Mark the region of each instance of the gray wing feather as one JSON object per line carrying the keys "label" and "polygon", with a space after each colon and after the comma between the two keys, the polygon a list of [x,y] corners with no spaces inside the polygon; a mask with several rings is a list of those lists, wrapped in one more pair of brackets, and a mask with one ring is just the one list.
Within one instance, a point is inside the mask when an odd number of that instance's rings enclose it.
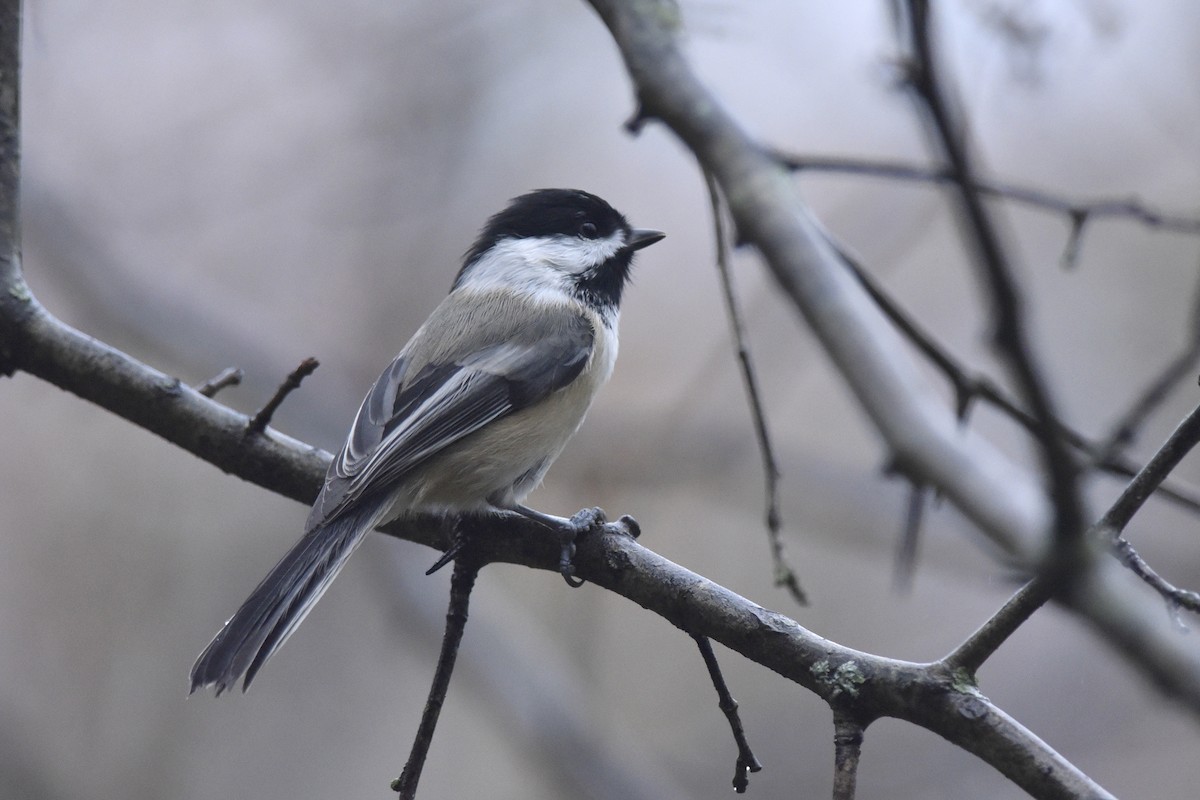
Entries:
{"label": "gray wing feather", "polygon": [[363,401],[344,449],[335,460],[309,520],[309,528],[333,519],[360,498],[393,489],[410,474],[412,469],[450,445],[502,417],[536,403],[572,382],[581,372],[592,352],[594,333],[586,318],[572,314],[565,324],[556,325],[552,333],[536,338],[518,335],[508,340],[494,343],[452,360],[426,363],[414,376],[404,352],[379,377]]}

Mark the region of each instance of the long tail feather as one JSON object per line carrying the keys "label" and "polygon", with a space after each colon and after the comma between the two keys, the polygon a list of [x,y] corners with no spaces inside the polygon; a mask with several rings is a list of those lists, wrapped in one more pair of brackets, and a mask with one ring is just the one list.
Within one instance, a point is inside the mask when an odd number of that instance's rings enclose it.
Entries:
{"label": "long tail feather", "polygon": [[244,673],[243,691],[247,688],[267,659],[279,649],[320,598],[365,536],[376,524],[380,504],[375,503],[312,529],[287,553],[255,589],[198,658],[191,671],[191,691],[213,685],[218,696],[235,685]]}

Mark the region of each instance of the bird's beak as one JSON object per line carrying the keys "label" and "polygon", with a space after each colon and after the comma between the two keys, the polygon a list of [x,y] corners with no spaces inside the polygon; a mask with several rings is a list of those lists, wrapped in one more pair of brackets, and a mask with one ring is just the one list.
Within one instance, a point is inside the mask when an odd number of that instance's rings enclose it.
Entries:
{"label": "bird's beak", "polygon": [[650,229],[633,229],[630,234],[628,242],[626,246],[628,250],[639,250],[663,239],[666,234],[661,231]]}

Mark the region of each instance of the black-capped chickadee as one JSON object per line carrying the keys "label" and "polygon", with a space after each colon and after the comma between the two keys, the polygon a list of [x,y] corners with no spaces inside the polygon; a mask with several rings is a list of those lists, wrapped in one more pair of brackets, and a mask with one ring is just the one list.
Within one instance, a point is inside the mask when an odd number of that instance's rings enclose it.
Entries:
{"label": "black-capped chickadee", "polygon": [[410,511],[462,515],[506,509],[544,521],[555,519],[521,506],[577,429],[596,393],[609,377],[617,355],[619,305],[635,251],[663,239],[663,232],[631,228],[624,217],[601,198],[579,190],[545,189],[523,195],[490,219],[467,254],[449,293],[369,390],[308,518],[305,535],[268,574],[198,658],[191,672],[191,689],[212,685],[219,696],[244,674],[243,690],[304,618],[369,531]]}

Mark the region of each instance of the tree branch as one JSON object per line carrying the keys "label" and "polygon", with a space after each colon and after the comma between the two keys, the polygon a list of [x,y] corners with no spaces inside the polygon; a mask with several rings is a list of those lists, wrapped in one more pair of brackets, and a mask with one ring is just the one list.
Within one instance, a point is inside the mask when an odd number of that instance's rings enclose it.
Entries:
{"label": "tree branch", "polygon": [[[673,4],[644,1],[634,6],[593,0],[621,46],[640,89],[646,114],[672,116],[688,132],[684,139],[710,162],[743,232],[764,253],[780,281],[812,323],[903,464],[948,495],[1009,552],[1031,564],[1044,549],[1049,510],[1034,481],[980,441],[959,434],[950,415],[939,413],[901,341],[821,238],[782,170],[740,131],[694,79],[672,40]],[[714,639],[833,703],[852,708],[864,725],[883,715],[909,720],[972,752],[1038,798],[1109,797],[1098,785],[978,693],[971,682],[939,665],[898,661],[840,646],[641,547],[629,535],[632,521],[624,518],[582,539],[575,560],[580,577],[631,599],[689,634]],[[268,429],[262,436],[244,437],[248,419],[173,379],[59,322],[37,303],[20,276],[15,203],[14,157],[3,165],[0,189],[13,189],[11,210],[0,209],[0,326],[0,366],[5,371],[25,370],[154,432],[228,472],[306,504],[313,500],[330,458],[327,453]],[[497,521],[497,536],[481,537],[478,555],[482,561],[505,561],[550,570],[558,569],[559,547],[538,524],[514,514]],[[433,546],[445,547],[442,522],[435,518],[414,518],[388,528],[390,534]],[[0,38],[16,35],[5,26],[20,19],[5,6]],[[1119,601],[1104,575],[1096,574],[1096,589]],[[15,42],[0,40],[0,71]],[[662,65],[643,63],[645,57],[662,57]],[[1134,605],[1129,618],[1137,622],[1141,607]],[[665,69],[662,79],[644,73]]]}
{"label": "tree branch", "polygon": [[728,259],[729,244],[722,213],[721,200],[717,185],[711,174],[705,171],[705,180],[709,194],[715,238],[716,262],[743,383],[763,464],[766,504],[765,519],[773,562],[774,583],[787,589],[797,603],[806,605],[808,600],[795,571],[785,556],[782,538],[782,521],[779,504],[779,482],[781,475],[768,429],[758,381],[746,339],[745,327],[735,294]]}
{"label": "tree branch", "polygon": [[414,800],[421,775],[448,690],[468,616],[470,596],[480,567],[468,553],[455,560],[451,582],[450,598],[442,644],[425,708],[407,760],[400,777],[393,781],[391,788],[398,793],[400,800]]}
{"label": "tree branch", "polygon": [[230,367],[223,370],[212,378],[194,387],[200,395],[212,399],[218,392],[227,387],[239,385],[245,376],[242,368]]}
{"label": "tree branch", "polygon": [[1110,530],[1113,536],[1120,534],[1156,489],[1184,458],[1200,441],[1200,405],[1181,422],[1150,460],[1126,487],[1117,500],[1101,518],[1097,524],[1100,528]]}
{"label": "tree branch", "polygon": [[943,154],[955,179],[964,229],[987,286],[993,313],[993,344],[1006,361],[1036,423],[1036,434],[1054,505],[1055,562],[1049,566],[1069,576],[1079,567],[1074,563],[1082,557],[1081,541],[1086,527],[1083,504],[1077,480],[1078,467],[1056,431],[1057,414],[1047,385],[1026,336],[1023,303],[1001,235],[976,190],[975,172],[962,121],[955,113],[955,104],[940,80],[934,49],[932,12],[927,0],[908,0],[907,39],[910,50],[909,83],[926,113],[934,145]]}
{"label": "tree branch", "polygon": [[834,721],[835,765],[832,796],[833,800],[854,800],[856,794],[857,774],[864,734],[864,727],[853,715],[848,713],[839,706],[835,706],[833,711]]}
{"label": "tree branch", "polygon": [[[717,180],[744,242],[756,247],[784,292],[800,311],[893,454],[893,461],[915,481],[937,490],[1018,563],[1036,569],[1051,552],[1054,524],[1074,525],[1073,478],[1065,464],[1052,457],[1066,513],[1054,510],[1037,478],[1012,463],[987,442],[957,426],[914,365],[907,345],[839,258],[796,191],[788,171],[770,153],[744,131],[694,73],[676,42],[681,23],[678,6],[666,0],[590,0],[617,44],[635,88],[639,120],[661,119]],[[1160,632],[1161,610],[1114,572],[1108,559],[1094,568],[1067,603],[1111,639],[1118,650],[1155,682],[1200,713],[1200,652],[1191,642]],[[1047,420],[1044,408],[1034,416]]]}
{"label": "tree branch", "polygon": [[[1102,539],[1104,545],[1111,547],[1116,558],[1163,596],[1171,606],[1200,612],[1200,595],[1170,585],[1148,566],[1121,535],[1125,527],[1159,485],[1200,440],[1200,406],[1189,414],[1089,532],[1090,537]],[[991,618],[941,662],[951,669],[963,669],[973,674],[996,649],[1039,608],[1053,598],[1058,588],[1050,575],[1041,575],[1025,585]],[[1162,685],[1178,682],[1180,678],[1150,660],[1152,678]],[[1123,617],[1108,613],[1100,616],[1115,621]],[[1120,640],[1128,640],[1132,633],[1119,635]]]}
{"label": "tree branch", "polygon": [[758,249],[783,291],[800,311],[894,455],[896,465],[943,493],[1006,552],[1025,564],[1039,563],[1047,548],[1052,510],[1036,478],[1012,463],[987,442],[959,428],[912,359],[908,347],[839,258],[796,191],[788,171],[743,130],[694,74],[674,40],[679,24],[677,8],[666,0],[633,2],[591,0],[621,50],[644,112],[666,123],[718,181],[742,240]]}
{"label": "tree branch", "polygon": [[[852,650],[811,633],[784,616],[769,611],[637,545],[629,534],[632,521],[624,518],[581,540],[575,562],[581,578],[631,599],[685,631],[713,639],[828,699],[855,697],[871,717],[886,715],[912,720],[976,754],[1039,797],[1084,797],[1067,788],[1084,782],[1103,797],[1103,792],[1076,769],[1016,723],[997,729],[990,713],[980,715],[981,726],[963,725],[954,690],[940,668],[897,661]],[[127,418],[232,473],[284,495],[310,504],[324,475],[330,455],[268,429],[262,437],[243,436],[248,419],[168,377],[54,320],[28,295],[20,307],[34,309],[20,330],[17,364]],[[484,563],[499,561],[557,571],[560,547],[540,526],[516,514],[498,519],[496,536],[477,537],[475,555]],[[385,533],[440,549],[448,546],[441,518],[416,517],[387,527]],[[992,744],[999,746],[1003,759],[990,755]]]}
{"label": "tree branch", "polygon": [[[1003,199],[1062,215],[1070,219],[1092,220],[1105,217],[1131,220],[1150,228],[1192,235],[1200,234],[1200,219],[1170,214],[1150,207],[1136,199],[1109,198],[1094,200],[1071,200],[1052,193],[1001,181],[977,178],[973,186],[978,193]],[[958,179],[951,168],[928,166],[892,161],[830,156],[803,156],[776,151],[775,155],[788,169],[798,172],[820,172],[862,176],[940,185],[954,184]]]}
{"label": "tree branch", "polygon": [[[883,290],[856,256],[831,237],[830,242],[872,299],[889,319],[930,362],[942,372],[954,389],[956,417],[964,421],[976,401],[987,402],[1032,434],[1036,434],[1037,420],[1020,406],[999,386],[985,375],[973,372],[961,363],[910,315]],[[1054,422],[1055,432],[1068,445],[1087,458],[1093,468],[1116,477],[1132,478],[1139,470],[1130,459],[1120,453],[1120,444],[1132,438],[1138,425],[1152,410],[1200,353],[1200,333],[1193,322],[1195,345],[1190,345],[1169,364],[1121,420],[1112,436],[1105,443],[1095,443],[1061,421]],[[1192,491],[1159,483],[1155,491],[1190,511],[1200,511],[1200,498]]]}
{"label": "tree branch", "polygon": [[269,400],[251,419],[246,428],[246,435],[254,435],[261,434],[267,427],[276,412],[288,395],[299,387],[304,378],[312,374],[319,366],[318,359],[311,357],[304,359],[298,367],[291,372]]}
{"label": "tree branch", "polygon": [[924,726],[991,765],[1035,797],[1109,797],[1102,788],[978,693],[972,684],[938,665],[915,664],[863,653],[819,637],[788,618],[762,608],[638,545],[631,539],[610,531],[584,540],[579,553],[580,574],[593,583],[616,592],[659,614],[682,630],[714,639],[828,700],[853,709],[856,717],[866,722],[886,715]]}
{"label": "tree branch", "polygon": [[975,673],[1016,630],[1047,602],[1053,598],[1053,588],[1051,582],[1043,578],[1037,578],[1027,583],[1005,603],[1002,607],[965,641],[943,659],[942,663],[950,670],[963,670],[973,678]]}
{"label": "tree branch", "polygon": [[17,367],[13,362],[16,346],[9,333],[11,325],[20,324],[18,319],[7,320],[10,314],[24,312],[23,300],[31,296],[21,274],[20,205],[21,188],[20,183],[21,154],[20,147],[20,74],[21,2],[7,0],[0,5],[0,376],[11,375]]}
{"label": "tree branch", "polygon": [[[922,725],[973,752],[1025,787],[1036,773],[1032,791],[1038,797],[1086,796],[1061,792],[1087,777],[1018,725],[1007,732],[1005,752],[1014,748],[1025,754],[1014,764],[989,757],[986,743],[997,736],[991,726],[964,728],[943,680],[926,666],[895,661],[851,650],[808,632],[787,618],[764,609],[638,546],[627,533],[629,522],[622,520],[581,541],[575,562],[580,576],[637,602],[686,631],[712,638],[828,699],[855,693],[874,715],[920,718]],[[62,325],[43,311],[30,295],[22,302],[34,309],[21,332],[18,364],[134,421],[239,476],[292,498],[311,503],[330,458],[326,453],[268,430],[262,437],[243,437],[247,418],[112,349]],[[479,537],[477,555],[483,562],[502,561],[557,571],[559,548],[539,526],[514,514],[498,522],[498,536]],[[416,518],[386,528],[387,533],[434,547],[446,547],[444,528],[439,518]],[[1012,737],[1026,738],[1026,746],[1015,747]]]}
{"label": "tree branch", "polygon": [[7,353],[9,370],[22,370],[45,380],[158,435],[223,470],[276,493],[309,504],[315,499],[331,455],[268,427],[261,436],[245,437],[250,419],[179,381],[57,320],[37,302],[18,273],[0,276],[0,353]]}
{"label": "tree branch", "polygon": [[738,754],[735,765],[735,774],[731,783],[737,794],[745,793],[749,784],[749,774],[763,770],[762,766],[749,745],[739,713],[739,705],[730,693],[718,663],[710,641],[703,636],[693,636],[704,661],[712,683],[718,696],[719,706],[730,726]]}

